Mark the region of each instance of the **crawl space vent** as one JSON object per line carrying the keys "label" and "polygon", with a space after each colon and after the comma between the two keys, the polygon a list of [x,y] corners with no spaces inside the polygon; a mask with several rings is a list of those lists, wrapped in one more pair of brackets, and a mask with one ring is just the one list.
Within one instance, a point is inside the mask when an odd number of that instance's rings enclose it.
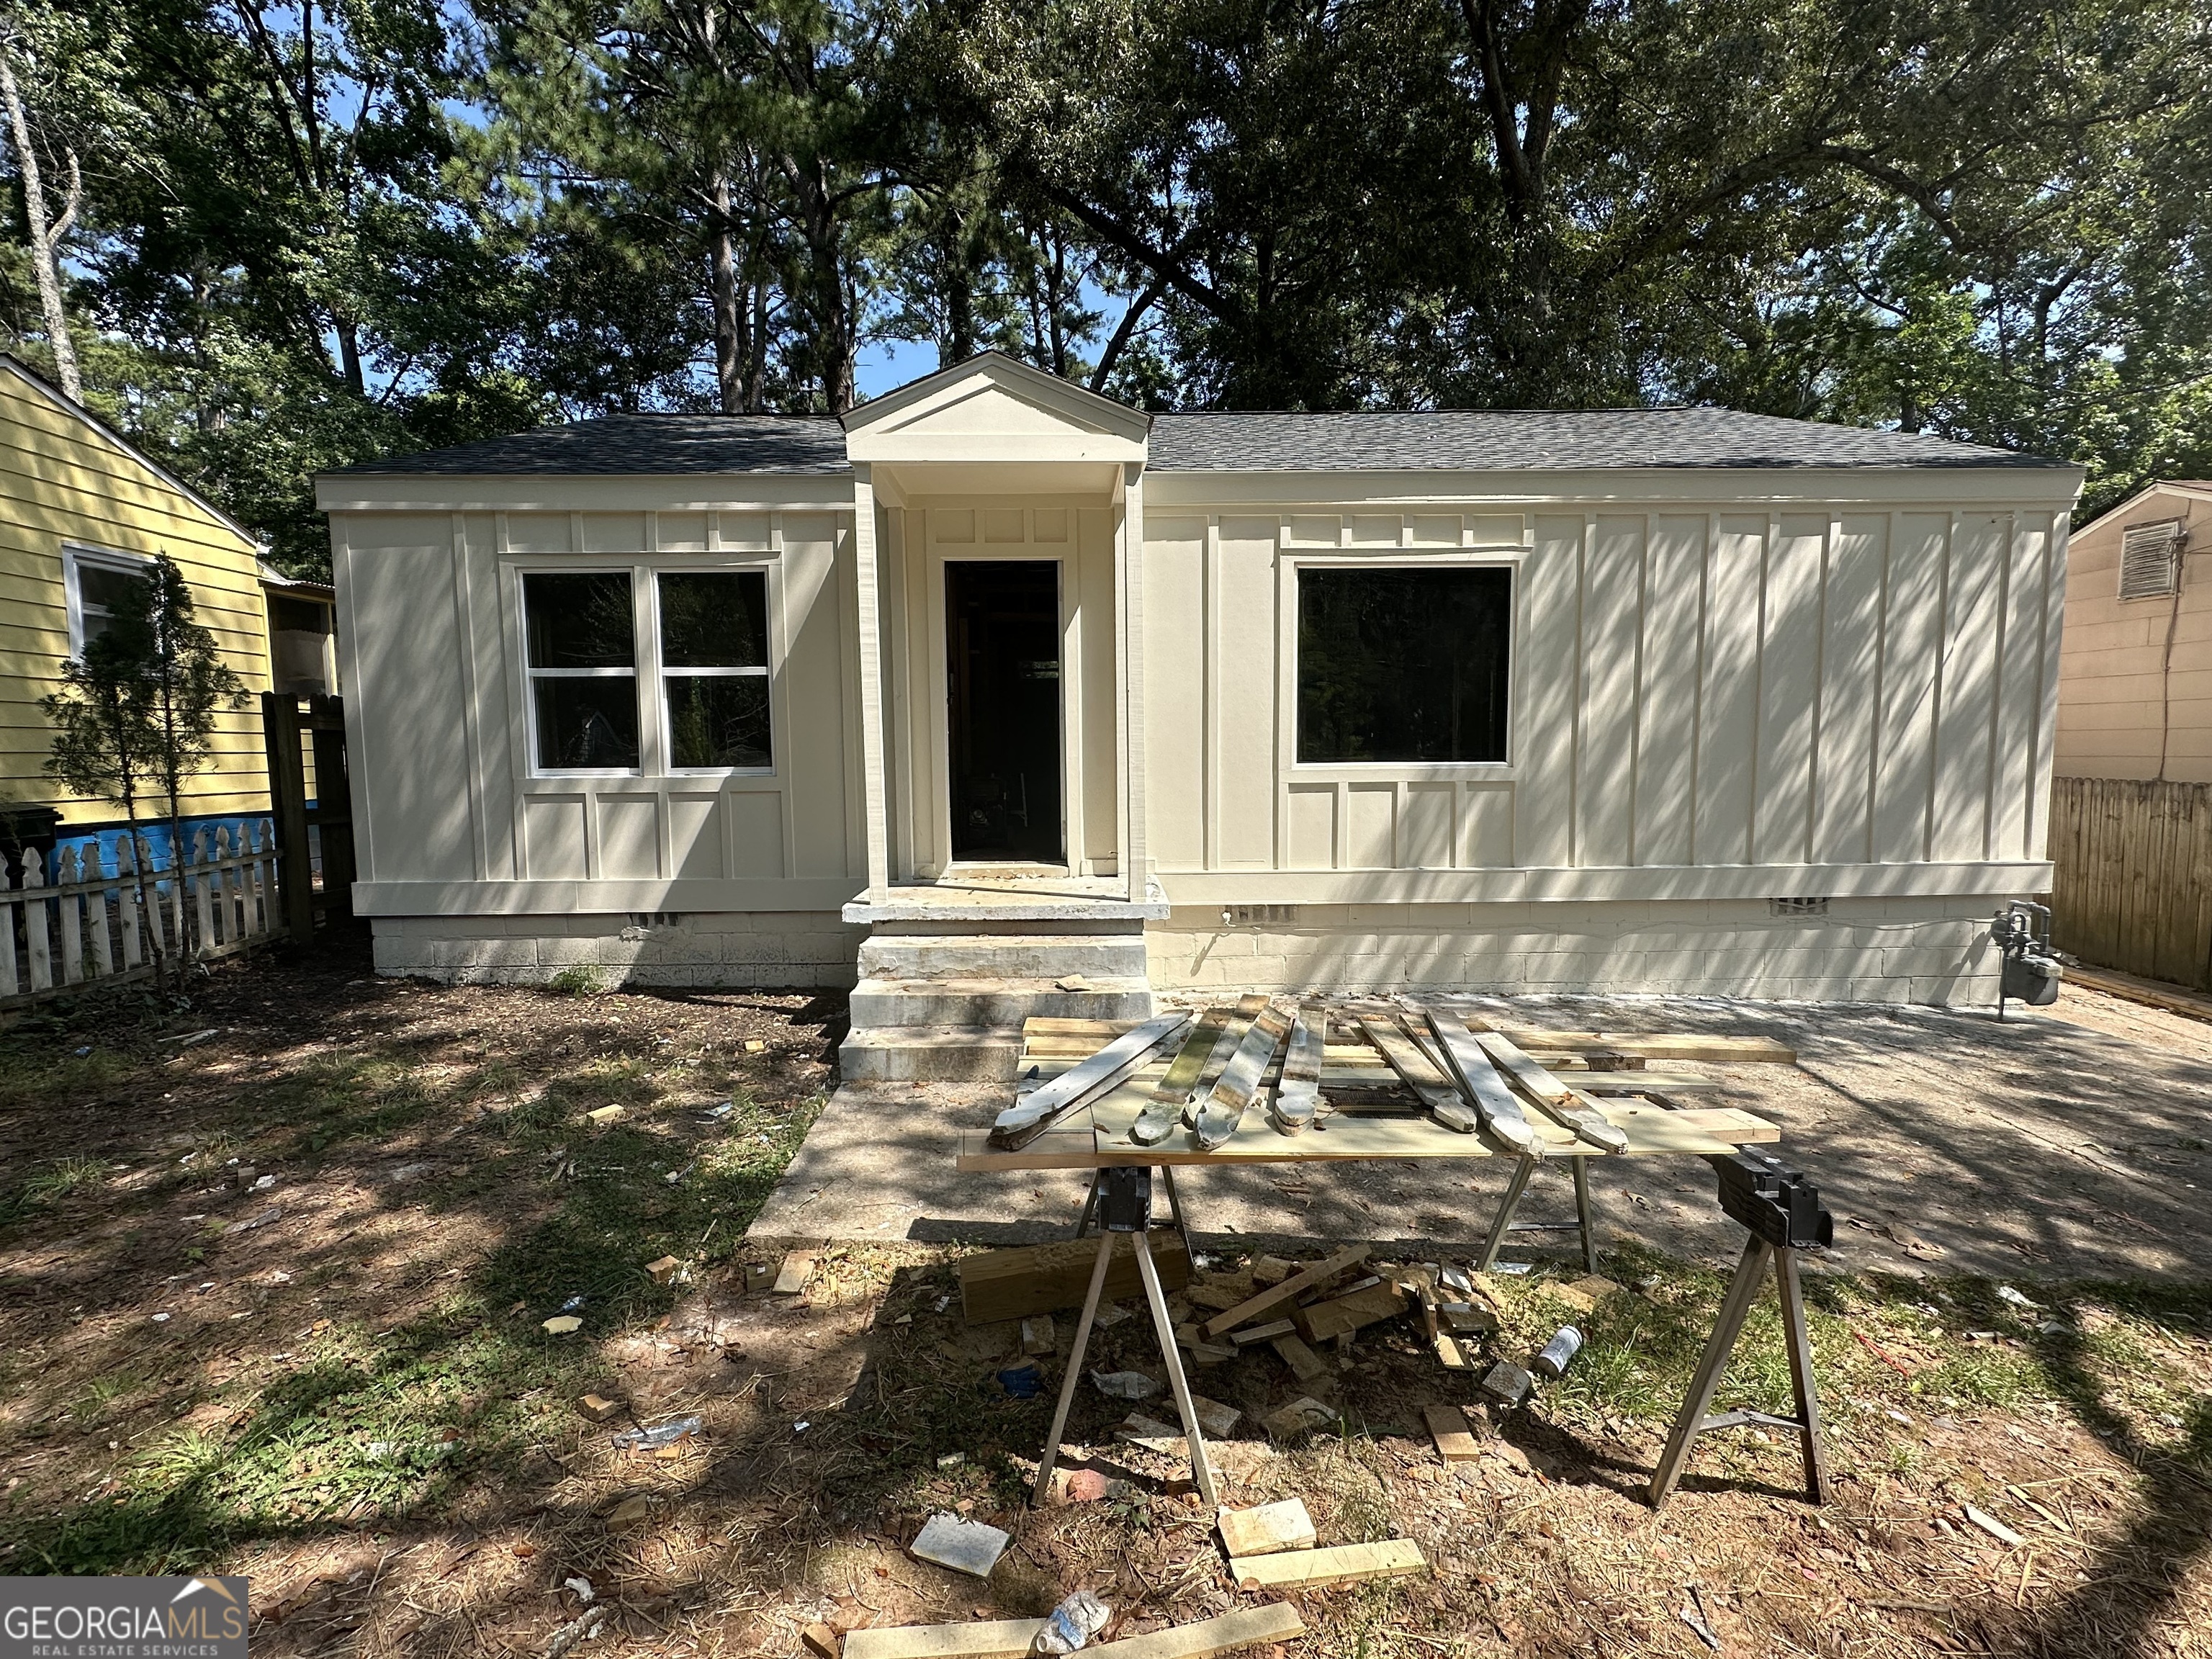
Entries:
{"label": "crawl space vent", "polygon": [[1776,897],[1769,899],[1771,914],[1776,916],[1790,917],[1826,916],[1829,912],[1830,900],[1827,896],[1802,896],[1799,897]]}
{"label": "crawl space vent", "polygon": [[1267,905],[1246,905],[1232,907],[1234,925],[1292,925],[1297,921],[1298,907],[1291,904],[1270,904]]}

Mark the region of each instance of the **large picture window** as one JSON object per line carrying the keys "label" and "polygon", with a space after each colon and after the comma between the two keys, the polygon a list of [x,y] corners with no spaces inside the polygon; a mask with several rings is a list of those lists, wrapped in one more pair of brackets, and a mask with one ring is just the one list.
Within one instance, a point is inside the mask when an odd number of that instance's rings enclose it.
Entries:
{"label": "large picture window", "polygon": [[630,576],[623,571],[568,574],[526,574],[522,578],[536,764],[540,772],[635,771],[641,764],[635,635]]}
{"label": "large picture window", "polygon": [[1506,759],[1512,573],[1496,567],[1433,566],[1425,568],[1303,568],[1298,573],[1297,757],[1303,763],[1502,762]]}
{"label": "large picture window", "polygon": [[661,659],[671,768],[676,770],[768,770],[772,765],[770,725],[766,575],[761,571],[708,572],[665,572],[658,577]]}

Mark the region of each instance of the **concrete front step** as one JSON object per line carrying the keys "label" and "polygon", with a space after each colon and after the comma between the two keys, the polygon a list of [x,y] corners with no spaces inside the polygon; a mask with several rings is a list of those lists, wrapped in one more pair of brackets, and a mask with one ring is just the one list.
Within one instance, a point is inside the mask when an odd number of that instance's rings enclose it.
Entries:
{"label": "concrete front step", "polygon": [[917,980],[864,978],[849,995],[850,1020],[854,1030],[919,1027],[1018,1029],[1031,1016],[1103,1020],[1144,1019],[1152,1013],[1153,998],[1146,979],[1138,976],[1091,981],[1086,990],[1063,990],[1051,979],[988,977]]}
{"label": "concrete front step", "polygon": [[1147,971],[1144,934],[1134,931],[1117,933],[874,933],[860,945],[858,967],[861,978],[892,980],[1054,979],[1079,974],[1097,981],[1146,977]]}
{"label": "concrete front step", "polygon": [[841,1079],[850,1082],[1013,1082],[1022,1042],[1019,1027],[906,1026],[853,1030],[839,1048]]}

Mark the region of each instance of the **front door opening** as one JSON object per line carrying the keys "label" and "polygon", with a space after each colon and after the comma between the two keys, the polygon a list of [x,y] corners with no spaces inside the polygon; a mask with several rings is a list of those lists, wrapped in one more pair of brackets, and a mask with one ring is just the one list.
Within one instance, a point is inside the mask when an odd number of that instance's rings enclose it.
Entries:
{"label": "front door opening", "polygon": [[1056,562],[978,561],[946,563],[949,759],[951,853],[958,861],[1063,862],[1059,569]]}

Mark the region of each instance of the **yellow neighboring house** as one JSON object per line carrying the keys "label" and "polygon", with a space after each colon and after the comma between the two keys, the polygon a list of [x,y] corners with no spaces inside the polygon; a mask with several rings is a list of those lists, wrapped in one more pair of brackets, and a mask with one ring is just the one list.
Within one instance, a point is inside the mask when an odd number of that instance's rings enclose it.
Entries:
{"label": "yellow neighboring house", "polygon": [[[121,822],[114,804],[70,796],[42,772],[52,732],[39,701],[58,685],[63,665],[102,628],[118,581],[164,552],[181,568],[192,588],[198,615],[251,694],[271,690],[272,614],[289,637],[278,640],[287,659],[301,656],[298,634],[327,612],[326,587],[289,582],[262,562],[252,534],[15,359],[0,353],[0,836],[12,865],[20,845],[46,843],[57,813],[63,843],[102,836]],[[221,714],[210,765],[192,781],[184,805],[188,834],[193,825],[264,815],[269,806],[258,699],[243,706]],[[165,863],[166,836],[153,840]]]}

